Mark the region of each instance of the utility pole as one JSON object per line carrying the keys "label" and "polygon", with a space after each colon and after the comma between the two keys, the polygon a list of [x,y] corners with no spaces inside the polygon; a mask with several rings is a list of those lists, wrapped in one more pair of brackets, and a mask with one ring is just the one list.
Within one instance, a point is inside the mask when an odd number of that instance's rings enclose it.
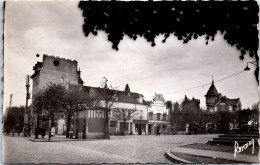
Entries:
{"label": "utility pole", "polygon": [[25,108],[24,123],[24,136],[28,136],[27,135],[28,132],[30,137],[30,129],[29,120],[28,105],[28,99],[30,99],[29,86],[30,88],[30,80],[29,75],[26,75],[26,86],[25,84],[26,88],[26,104]]}
{"label": "utility pole", "polygon": [[105,100],[105,113],[106,121],[105,134],[105,138],[110,138],[109,132],[110,130],[109,131],[110,127],[109,129],[110,124],[109,119],[109,114],[108,103],[109,99],[108,101],[107,90],[107,81],[108,81],[106,77],[102,77],[104,78],[104,92],[105,98],[104,96]]}
{"label": "utility pole", "polygon": [[12,99],[13,94],[10,94],[10,107],[11,109]]}

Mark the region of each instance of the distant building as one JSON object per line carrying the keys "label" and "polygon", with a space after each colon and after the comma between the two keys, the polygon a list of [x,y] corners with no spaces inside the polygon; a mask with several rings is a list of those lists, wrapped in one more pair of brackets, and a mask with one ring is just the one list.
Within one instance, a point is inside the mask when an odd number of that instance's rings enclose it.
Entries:
{"label": "distant building", "polygon": [[[241,106],[240,98],[234,99],[227,98],[226,96],[222,96],[220,92],[219,94],[214,84],[214,80],[213,80],[211,85],[206,95],[205,94],[206,100],[206,102],[207,110],[211,112],[224,111],[234,112],[242,109],[242,104]],[[235,115],[229,116],[222,116],[224,115],[220,116],[220,121],[225,120],[225,118],[229,118],[229,123],[225,123],[221,122],[218,123],[212,122],[206,124],[206,130],[211,133],[214,132],[226,132],[231,128],[236,128],[237,130],[238,125],[236,119],[235,121],[236,116]]]}
{"label": "distant building", "polygon": [[234,99],[227,98],[226,96],[222,96],[220,92],[219,94],[214,84],[214,81],[212,81],[212,83],[206,95],[205,94],[206,100],[206,102],[207,110],[211,111],[211,112],[219,110],[225,110],[234,111],[241,110],[242,108],[241,101],[240,103],[240,98]]}
{"label": "distant building", "polygon": [[156,134],[157,129],[158,129],[160,133],[167,133],[169,130],[170,119],[169,118],[169,109],[166,108],[165,101],[162,94],[156,94],[156,92],[154,98],[153,96],[153,100],[150,104],[148,110],[149,117],[148,128],[148,134]]}

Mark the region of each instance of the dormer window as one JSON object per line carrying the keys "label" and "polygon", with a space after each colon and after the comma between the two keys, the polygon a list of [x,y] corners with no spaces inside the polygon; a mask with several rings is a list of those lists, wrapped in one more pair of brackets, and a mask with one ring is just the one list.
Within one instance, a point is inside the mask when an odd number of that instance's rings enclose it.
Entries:
{"label": "dormer window", "polygon": [[143,102],[143,96],[144,95],[140,94],[138,100],[138,102],[142,104]]}

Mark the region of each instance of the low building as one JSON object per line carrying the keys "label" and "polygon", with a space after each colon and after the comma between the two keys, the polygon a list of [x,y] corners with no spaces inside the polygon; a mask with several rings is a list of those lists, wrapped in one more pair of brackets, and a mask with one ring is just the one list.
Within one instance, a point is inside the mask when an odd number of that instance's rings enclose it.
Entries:
{"label": "low building", "polygon": [[[132,117],[126,119],[126,124],[125,133],[130,134],[139,134],[137,135],[147,134],[147,129],[148,124],[147,117],[147,109],[148,107],[144,99],[142,94],[130,92],[130,88],[129,91],[123,91],[115,90],[116,95],[114,100],[109,100],[108,105],[111,105],[110,110],[111,108],[110,117],[110,133],[113,134],[118,133],[122,133],[124,124],[122,119],[118,117],[119,114],[114,113],[114,109],[134,110],[133,111]],[[104,88],[93,87],[89,86],[83,86],[82,88],[87,92],[91,92],[99,96],[100,102],[99,107],[88,108],[84,108],[76,113],[74,121],[71,124],[71,130],[74,136],[78,138],[103,138],[104,136],[106,119],[105,118],[105,99],[103,98]],[[70,85],[69,88],[73,88],[78,87],[74,85]]]}
{"label": "low building", "polygon": [[149,106],[148,109],[149,118],[148,119],[148,134],[156,134],[159,130],[159,133],[168,133],[169,129],[170,121],[169,113],[169,109],[166,108],[165,101],[162,94],[156,94],[155,92],[155,97],[154,95],[153,100]]}

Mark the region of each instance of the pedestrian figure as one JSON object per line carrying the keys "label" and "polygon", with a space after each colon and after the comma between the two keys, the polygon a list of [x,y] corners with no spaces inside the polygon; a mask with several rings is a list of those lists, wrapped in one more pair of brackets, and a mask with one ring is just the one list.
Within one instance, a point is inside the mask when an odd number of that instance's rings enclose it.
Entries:
{"label": "pedestrian figure", "polygon": [[195,124],[194,131],[195,134],[197,134],[197,124]]}
{"label": "pedestrian figure", "polygon": [[156,136],[159,135],[160,135],[159,128],[159,126],[157,126]]}
{"label": "pedestrian figure", "polygon": [[15,129],[13,127],[13,136],[15,136]]}
{"label": "pedestrian figure", "polygon": [[187,136],[189,133],[189,125],[190,124],[186,123],[186,130],[185,131]]}
{"label": "pedestrian figure", "polygon": [[28,130],[28,134],[30,138],[30,136],[31,130],[29,126]]}
{"label": "pedestrian figure", "polygon": [[41,133],[43,139],[45,135],[45,129],[44,126],[41,130]]}
{"label": "pedestrian figure", "polygon": [[212,129],[211,124],[208,129],[208,133],[211,134],[212,133]]}

